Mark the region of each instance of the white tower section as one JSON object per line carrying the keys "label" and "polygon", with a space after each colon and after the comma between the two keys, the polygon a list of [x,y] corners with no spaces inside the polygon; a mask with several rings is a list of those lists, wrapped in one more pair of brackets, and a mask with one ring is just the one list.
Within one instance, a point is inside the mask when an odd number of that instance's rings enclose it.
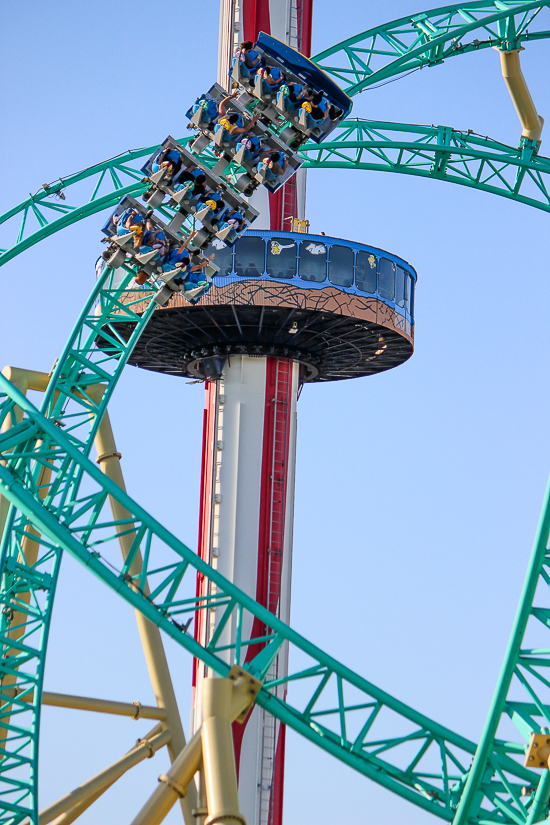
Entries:
{"label": "white tower section", "polygon": [[[220,379],[206,384],[199,545],[200,555],[236,585],[287,623],[290,617],[295,460],[296,456],[296,409],[300,378],[300,365],[286,358],[241,355],[227,359]],[[285,728],[262,708],[256,707],[243,725],[233,725],[241,810],[249,825],[282,825]],[[255,41],[261,30],[309,56],[310,52],[312,0],[221,0],[218,81],[225,88],[229,88],[229,72],[234,52],[243,40]],[[260,209],[260,218],[253,224],[256,229],[291,230],[290,217],[305,217],[305,173],[292,179],[274,195],[268,196],[266,189],[254,205]],[[214,608],[200,612],[195,631],[202,644],[209,644],[219,619]],[[194,728],[201,722],[200,684],[208,670],[196,660],[194,676]],[[267,678],[279,679],[288,672],[287,651],[282,648]],[[241,631],[244,640],[265,635],[261,627],[248,626]],[[245,646],[241,663],[252,660],[262,646]],[[208,596],[207,583],[198,577],[197,596]],[[236,628],[224,628],[227,644],[234,641]],[[277,690],[283,696],[286,689],[281,686]]]}

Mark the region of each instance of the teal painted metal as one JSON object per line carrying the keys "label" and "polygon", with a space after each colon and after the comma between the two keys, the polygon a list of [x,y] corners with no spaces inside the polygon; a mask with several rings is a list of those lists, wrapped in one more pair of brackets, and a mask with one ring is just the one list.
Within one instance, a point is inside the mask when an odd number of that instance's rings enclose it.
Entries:
{"label": "teal painted metal", "polygon": [[[520,800],[510,793],[503,798],[495,789],[502,780],[495,759],[502,751],[502,745],[496,738],[498,733],[506,729],[510,719],[514,723],[524,743],[529,741],[531,733],[550,732],[550,551],[548,547],[550,536],[550,487],[549,483],[517,614],[503,665],[487,720],[455,819],[456,825],[463,825],[473,820],[481,822],[488,821],[489,814],[495,811],[505,812],[511,822],[523,823],[527,821],[527,814]],[[549,771],[543,771],[541,779],[541,798],[538,806],[541,820],[548,814],[548,800],[550,789]],[[523,746],[518,744],[515,748],[518,756],[523,757]],[[507,749],[512,754],[514,746],[509,743]]]}
{"label": "teal painted metal", "polygon": [[[1,593],[0,643],[2,648],[0,671],[3,683],[7,676],[9,690],[16,690],[17,696],[0,692],[0,823],[15,823],[30,815],[32,823],[37,822],[37,762],[41,691],[49,627],[62,547],[37,538],[39,549],[37,560],[27,567],[21,543],[28,534],[30,522],[11,508],[3,538],[0,562]],[[117,380],[133,347],[154,309],[154,302],[141,316],[132,311],[132,302],[122,303],[123,291],[135,273],[128,270],[119,288],[112,289],[113,270],[107,269],[96,285],[55,368],[42,407],[57,428],[63,428],[72,445],[84,454],[88,452]],[[45,492],[39,485],[40,470],[54,457],[46,444],[36,450],[36,442],[30,440],[25,451],[17,455],[17,474],[25,473],[30,494],[39,497]],[[72,512],[82,476],[70,461],[65,461],[62,472],[66,477],[63,503],[65,519]],[[26,616],[24,635],[16,643],[9,634],[14,631],[12,620],[19,612]],[[16,424],[8,434],[8,446],[22,428]],[[120,334],[125,322],[129,324],[127,336]],[[31,593],[28,607],[22,595]],[[95,345],[101,335],[102,349]],[[29,469],[30,460],[37,460],[33,467]],[[55,495],[53,487],[47,494]]]}
{"label": "teal painted metal", "polygon": [[483,1],[456,4],[414,14],[368,30],[351,37],[311,58],[344,89],[348,95],[354,95],[377,83],[386,81],[401,74],[437,65],[454,56],[492,47],[503,50],[514,50],[529,41],[550,38],[550,26],[546,28],[539,15],[542,10],[550,8],[550,2],[533,2],[529,0]]}
{"label": "teal painted metal", "polygon": [[[321,145],[308,144],[301,149],[306,168],[359,169],[407,174],[455,183],[502,196],[545,211],[550,211],[549,185],[550,159],[537,154],[534,145],[527,142],[517,149],[494,140],[444,126],[433,127],[356,119],[344,122],[337,131],[334,139]],[[0,218],[6,232],[5,249],[0,251],[0,266],[43,239],[85,218],[114,207],[124,195],[140,196],[145,190],[139,167],[157,146],[129,152],[110,161],[106,161],[77,174],[60,180],[23,202]],[[48,200],[58,193],[71,197],[72,203],[53,204]],[[107,175],[106,171],[114,171],[126,184],[121,188],[115,186],[115,178]],[[53,219],[48,219],[49,210],[54,212]],[[81,185],[87,183],[87,192]],[[124,180],[126,174],[131,182]]]}
{"label": "teal painted metal", "polygon": [[344,122],[333,139],[320,145],[307,144],[301,152],[307,159],[305,166],[311,168],[357,169],[398,173],[445,181],[492,193],[546,211],[550,211],[550,159],[537,154],[534,142],[530,141],[519,148],[511,147],[489,138],[443,126],[428,126],[370,121],[357,119]]}
{"label": "teal painted metal", "polygon": [[[245,645],[238,637],[233,645],[225,645],[221,632],[229,621],[241,626],[255,616],[262,629],[249,643],[266,645],[246,667],[257,677],[264,679],[273,657],[283,645],[289,645],[293,668],[288,677],[291,700],[283,701],[270,692],[279,682],[266,682],[257,701],[273,715],[351,767],[443,819],[452,820],[457,794],[476,745],[397,701],[318,649],[233,585],[164,528],[110,480],[84,454],[80,443],[33,407],[6,379],[0,377],[0,423],[11,414],[16,404],[26,413],[22,424],[0,436],[0,487],[21,514],[13,522],[16,533],[32,522],[43,537],[43,545],[50,554],[63,547],[110,587],[191,653],[224,677],[233,663],[244,659]],[[217,633],[204,649],[189,631],[189,620],[206,608],[221,613]],[[37,466],[47,461],[53,475],[42,503],[36,492]],[[515,765],[503,755],[502,766],[513,773],[515,785],[533,782],[533,772]],[[133,537],[132,549],[124,565],[120,561],[117,536],[121,530]],[[132,516],[117,523],[108,510],[108,495],[113,496]],[[204,599],[195,597],[196,572],[210,579],[212,596]],[[143,574],[132,577],[128,572],[139,547],[144,555]],[[146,597],[144,587],[146,576],[151,594]],[[383,733],[391,725],[392,737]]]}
{"label": "teal painted metal", "polygon": [[[13,503],[0,560],[2,614],[0,632],[4,656],[0,671],[14,678],[19,695],[1,694],[0,727],[5,733],[0,744],[0,823],[14,825],[27,816],[37,823],[36,779],[40,696],[48,630],[62,548],[66,548],[106,583],[189,650],[223,675],[243,647],[238,639],[235,650],[222,645],[217,635],[203,651],[181,622],[205,608],[223,610],[222,625],[248,611],[264,623],[263,635],[254,641],[266,645],[250,666],[261,677],[282,643],[292,645],[301,664],[288,678],[300,699],[292,705],[275,698],[266,684],[258,701],[281,720],[355,769],[427,810],[451,822],[460,801],[456,822],[533,823],[546,814],[550,784],[546,776],[530,799],[522,803],[521,786],[537,787],[537,776],[520,764],[523,745],[508,735],[496,740],[506,718],[512,719],[525,739],[531,730],[550,725],[550,702],[542,694],[550,685],[537,670],[548,666],[548,644],[521,648],[525,622],[550,626],[550,609],[532,606],[533,581],[550,583],[546,508],[514,633],[486,729],[471,771],[467,767],[474,745],[390,697],[311,645],[219,576],[108,481],[86,457],[116,381],[154,306],[138,317],[123,299],[125,282],[113,291],[108,270],[91,297],[57,366],[40,414],[2,379],[1,419],[13,414],[15,400],[26,411],[25,421],[1,436],[1,486]],[[501,195],[549,211],[549,200],[545,182],[549,164],[529,142],[517,149],[448,128],[355,121],[345,123],[335,139],[321,148],[305,146],[306,166],[375,169],[442,179]],[[349,79],[348,93],[356,94],[374,83],[481,47],[514,48],[528,39],[546,39],[550,32],[532,29],[538,14],[548,3],[515,2],[513,6],[497,1],[493,3],[469,3],[428,12],[365,33],[315,58],[325,71]],[[71,223],[115,205],[125,193],[139,196],[144,188],[137,163],[156,149],[150,146],[106,161],[48,186],[0,218],[0,223],[17,222],[14,244],[1,251],[0,264]],[[143,546],[152,593],[147,599],[124,567],[115,573],[107,562],[108,551],[122,528],[134,535],[134,546]],[[199,605],[187,583],[198,569],[216,585],[215,595]],[[42,532],[38,561],[27,567],[21,544],[32,523]],[[133,515],[131,523],[115,523],[104,511],[108,493],[120,498]],[[16,645],[9,635],[11,618],[21,609],[27,614],[25,633]],[[402,736],[385,737],[383,720],[391,712],[403,727]],[[47,464],[53,475],[46,491],[38,488],[38,471]],[[485,41],[461,42],[478,28],[486,32]],[[525,695],[521,700],[510,693],[513,682]],[[127,337],[120,333],[126,320],[134,327]],[[20,595],[26,591],[32,596],[26,608]],[[65,202],[69,188],[77,204]],[[101,333],[104,348],[95,346]]]}

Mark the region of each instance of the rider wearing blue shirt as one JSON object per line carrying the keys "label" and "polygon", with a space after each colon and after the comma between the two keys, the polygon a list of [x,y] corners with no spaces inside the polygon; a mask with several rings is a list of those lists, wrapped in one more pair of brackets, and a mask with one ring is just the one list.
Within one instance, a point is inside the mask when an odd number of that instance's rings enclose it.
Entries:
{"label": "rider wearing blue shirt", "polygon": [[240,73],[243,78],[253,77],[261,63],[261,57],[258,52],[254,49],[252,41],[248,40],[242,42],[236,52],[232,62],[232,70],[238,60],[239,63]]}

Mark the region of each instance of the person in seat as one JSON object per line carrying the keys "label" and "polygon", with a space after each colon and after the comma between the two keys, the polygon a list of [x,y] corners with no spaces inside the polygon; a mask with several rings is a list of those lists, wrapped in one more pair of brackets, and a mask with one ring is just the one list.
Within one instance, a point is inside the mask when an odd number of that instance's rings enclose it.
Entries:
{"label": "person in seat", "polygon": [[234,92],[220,101],[218,108],[219,117],[215,129],[215,133],[218,133],[220,129],[225,129],[229,137],[229,141],[233,142],[239,140],[239,135],[246,134],[254,127],[258,120],[258,117],[253,117],[246,126],[243,116],[239,113],[235,112],[228,113],[228,104],[232,99],[238,95],[238,90]]}
{"label": "person in seat", "polygon": [[160,151],[152,163],[152,174],[155,174],[163,168],[167,170],[163,179],[164,183],[169,183],[172,178],[181,169],[182,163],[182,158],[180,153],[176,150],[169,146]]}
{"label": "person in seat", "polygon": [[232,70],[238,60],[240,66],[240,71],[241,77],[246,78],[253,77],[261,64],[261,56],[253,47],[252,41],[248,40],[242,42],[236,51],[232,63],[231,76]]}
{"label": "person in seat", "polygon": [[238,233],[242,232],[246,227],[246,220],[239,210],[229,207],[227,212],[223,215],[219,221],[219,229],[232,228]]}
{"label": "person in seat", "polygon": [[306,122],[310,128],[318,128],[329,115],[329,110],[328,103],[321,92],[316,92],[310,97],[312,98],[302,104],[302,108],[306,110]]}
{"label": "person in seat", "polygon": [[308,89],[303,85],[296,82],[291,82],[281,86],[280,90],[283,91],[286,106],[289,111],[292,111],[298,108],[304,100],[309,99]]}
{"label": "person in seat", "polygon": [[[216,101],[204,95],[196,99],[196,100],[192,107],[192,112],[194,116],[199,110],[201,111],[200,124],[206,126],[209,130],[213,130],[216,121],[218,117],[218,108]],[[190,129],[194,128],[194,124],[187,125]]]}
{"label": "person in seat", "polygon": [[118,216],[113,216],[113,222],[116,227],[116,234],[120,236],[126,234],[134,229],[138,229],[143,222],[143,217],[139,211],[130,207],[125,210]]}
{"label": "person in seat", "polygon": [[154,259],[161,258],[167,253],[167,240],[166,235],[160,227],[155,227],[151,220],[149,215],[146,215],[145,228],[141,242],[139,253],[142,254],[153,251],[157,253]]}
{"label": "person in seat", "polygon": [[258,136],[249,133],[238,142],[236,148],[236,152],[239,152],[241,148],[245,149],[243,156],[243,162],[251,166],[256,165],[262,152],[264,149],[264,144]]}
{"label": "person in seat", "polygon": [[162,264],[162,268],[164,272],[168,272],[176,268],[181,268],[181,276],[185,272],[190,262],[189,254],[186,251],[189,244],[197,233],[194,230],[188,237],[179,248],[174,244],[170,246]]}
{"label": "person in seat", "polygon": [[276,95],[278,91],[285,79],[283,72],[278,67],[265,67],[258,71],[262,78],[262,88],[263,94],[271,96]]}
{"label": "person in seat", "polygon": [[180,191],[186,186],[193,192],[197,186],[197,194],[201,194],[206,183],[206,177],[203,170],[198,167],[188,167],[183,169],[173,181],[173,188],[176,192]]}
{"label": "person in seat", "polygon": [[277,150],[263,155],[258,165],[258,172],[265,168],[265,180],[271,182],[276,182],[286,171],[288,163],[287,157]]}

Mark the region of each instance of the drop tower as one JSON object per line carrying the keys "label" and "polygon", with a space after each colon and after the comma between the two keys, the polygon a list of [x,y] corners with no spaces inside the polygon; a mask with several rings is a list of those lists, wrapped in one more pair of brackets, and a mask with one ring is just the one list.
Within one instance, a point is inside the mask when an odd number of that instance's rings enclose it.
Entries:
{"label": "drop tower", "polygon": [[[205,388],[199,533],[199,556],[284,621],[289,623],[298,397],[305,384],[372,375],[403,364],[413,353],[415,270],[400,257],[371,245],[308,233],[305,218],[306,173],[301,169],[273,195],[260,186],[249,201],[261,216],[232,247],[214,243],[218,273],[211,288],[194,306],[178,293],[155,311],[128,362],[142,368],[205,381]],[[242,723],[233,725],[241,810],[249,825],[282,825],[285,743],[285,728],[260,706]],[[254,41],[261,30],[309,57],[311,44],[312,0],[221,0],[218,84],[229,90],[231,57],[242,40]],[[231,645],[239,635],[243,663],[256,657],[262,644],[247,645],[246,641],[263,636],[261,627],[218,626],[222,612],[214,607],[199,612],[194,633],[205,647],[214,635]],[[286,693],[287,650],[281,649],[266,678],[278,695]],[[195,660],[192,724],[196,730],[201,723],[200,688],[208,668]],[[211,598],[210,584],[198,576],[197,598]]]}

